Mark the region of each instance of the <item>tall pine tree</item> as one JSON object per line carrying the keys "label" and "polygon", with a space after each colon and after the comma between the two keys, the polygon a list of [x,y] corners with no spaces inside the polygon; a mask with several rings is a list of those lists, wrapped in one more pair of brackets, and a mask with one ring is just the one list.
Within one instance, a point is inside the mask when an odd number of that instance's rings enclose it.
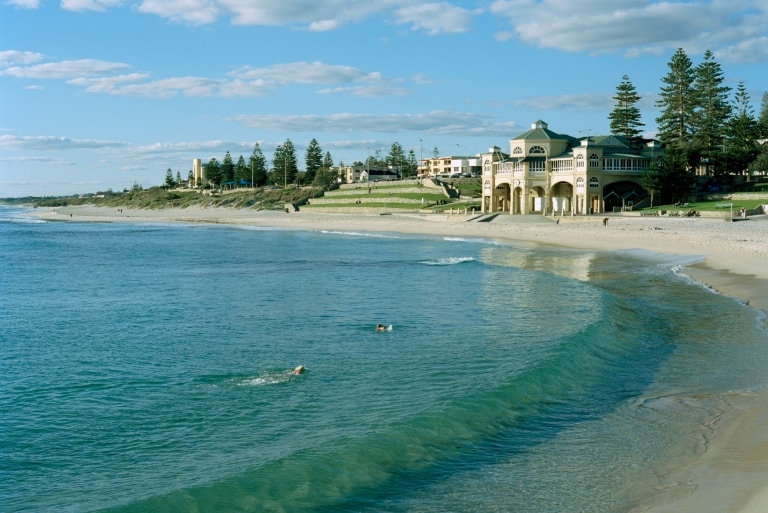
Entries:
{"label": "tall pine tree", "polygon": [[235,168],[234,163],[229,151],[227,151],[223,161],[221,165],[221,178],[222,182],[230,182],[234,180],[235,174]]}
{"label": "tall pine tree", "polygon": [[386,162],[387,166],[394,170],[401,176],[403,168],[406,163],[405,155],[402,146],[396,142],[392,144],[389,154],[386,157]]}
{"label": "tall pine tree", "polygon": [[305,155],[305,183],[313,183],[315,175],[323,166],[323,157],[322,150],[318,142],[313,137],[308,146]]}
{"label": "tall pine tree", "polygon": [[614,109],[609,115],[611,133],[623,136],[632,144],[637,142],[640,138],[641,134],[640,128],[645,125],[641,121],[640,109],[636,106],[640,99],[635,89],[628,76],[624,75],[621,82],[617,87],[616,94],[613,98],[616,102]]}
{"label": "tall pine tree", "polygon": [[760,150],[757,140],[759,136],[759,125],[751,105],[750,97],[743,82],[739,82],[734,99],[733,108],[733,115],[729,120],[725,129],[726,139],[725,148],[728,168],[726,172],[741,174],[745,172],[750,164],[758,157]]}
{"label": "tall pine tree", "polygon": [[282,181],[284,186],[295,183],[298,173],[297,159],[294,145],[290,139],[286,139],[285,143],[276,147],[272,162],[273,168],[273,175],[276,181]]}
{"label": "tall pine tree", "polygon": [[205,167],[205,178],[214,188],[222,182],[222,178],[221,167],[215,157],[210,159],[208,163]]}
{"label": "tall pine tree", "polygon": [[679,48],[668,63],[669,73],[661,80],[665,85],[661,87],[660,93],[656,105],[661,111],[660,117],[656,118],[662,143],[686,148],[691,138],[694,112],[697,105],[693,89],[693,82],[695,78],[692,62],[683,49]]}
{"label": "tall pine tree", "polygon": [[323,168],[329,169],[333,167],[334,166],[334,162],[330,152],[326,152],[325,156],[323,160]]}
{"label": "tall pine tree", "polygon": [[703,158],[710,159],[721,151],[726,124],[730,116],[731,108],[728,101],[729,87],[723,85],[724,77],[720,65],[714,60],[714,56],[711,51],[707,50],[704,56],[704,60],[694,70],[695,78],[693,85],[693,92],[697,103],[692,120],[692,136],[696,148]]}
{"label": "tall pine tree", "polygon": [[249,159],[249,165],[254,186],[261,187],[267,183],[267,171],[266,160],[258,142],[254,146],[253,152]]}
{"label": "tall pine tree", "polygon": [[768,92],[764,92],[762,98],[761,108],[758,120],[760,133],[759,136],[761,139],[768,138]]}
{"label": "tall pine tree", "polygon": [[242,182],[250,182],[251,179],[250,174],[250,170],[246,164],[244,157],[240,155],[235,168],[235,180],[238,182],[238,186]]}

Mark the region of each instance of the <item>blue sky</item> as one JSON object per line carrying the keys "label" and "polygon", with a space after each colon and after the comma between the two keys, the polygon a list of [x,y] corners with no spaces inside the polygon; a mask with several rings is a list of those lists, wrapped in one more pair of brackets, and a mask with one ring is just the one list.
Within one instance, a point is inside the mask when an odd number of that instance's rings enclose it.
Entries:
{"label": "blue sky", "polygon": [[426,158],[437,147],[441,155],[474,154],[495,145],[508,149],[508,141],[540,118],[554,131],[575,136],[607,133],[617,85],[626,73],[642,98],[640,107],[648,136],[656,132],[654,102],[671,55],[681,47],[697,65],[708,48],[714,53],[732,89],[743,80],[758,114],[762,95],[768,88],[768,3],[764,0],[493,0],[432,2],[413,0],[0,0],[0,196],[55,195],[130,188],[136,182],[145,187],[162,183],[168,167],[186,177],[193,158],[248,157],[257,141],[270,162],[275,147],[290,138],[297,149],[301,168],[307,143],[314,137],[337,163],[364,160],[369,152],[386,154],[394,141]]}

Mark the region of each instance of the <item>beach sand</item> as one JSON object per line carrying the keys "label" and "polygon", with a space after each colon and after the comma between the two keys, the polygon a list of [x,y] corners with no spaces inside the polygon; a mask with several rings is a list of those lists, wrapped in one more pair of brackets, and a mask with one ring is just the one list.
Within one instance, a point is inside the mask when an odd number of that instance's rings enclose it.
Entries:
{"label": "beach sand", "polygon": [[[501,214],[489,222],[476,222],[473,215],[392,213],[388,215],[372,214],[323,214],[317,213],[240,210],[227,208],[201,208],[146,210],[79,206],[35,210],[35,216],[47,220],[113,222],[169,222],[214,223],[313,230],[372,232],[391,232],[505,240],[527,243],[596,250],[642,249],[650,252],[690,256],[690,263],[679,271],[720,293],[737,299],[754,308],[768,312],[768,216],[756,216],[734,222],[710,218],[633,217],[608,215],[608,224],[603,226],[604,215],[554,218],[535,215],[522,216]],[[680,512],[713,513],[733,512],[740,513],[768,512],[768,400],[768,391],[763,390],[748,396],[732,398],[733,407],[719,420],[705,455],[691,470],[696,490],[682,499],[643,510],[654,513]]]}

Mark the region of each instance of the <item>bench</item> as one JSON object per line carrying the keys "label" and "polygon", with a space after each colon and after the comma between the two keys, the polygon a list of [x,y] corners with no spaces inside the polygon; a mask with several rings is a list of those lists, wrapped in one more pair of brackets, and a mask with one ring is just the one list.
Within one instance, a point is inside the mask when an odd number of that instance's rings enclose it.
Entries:
{"label": "bench", "polygon": [[731,203],[716,203],[715,205],[715,209],[728,208],[732,207],[733,204]]}

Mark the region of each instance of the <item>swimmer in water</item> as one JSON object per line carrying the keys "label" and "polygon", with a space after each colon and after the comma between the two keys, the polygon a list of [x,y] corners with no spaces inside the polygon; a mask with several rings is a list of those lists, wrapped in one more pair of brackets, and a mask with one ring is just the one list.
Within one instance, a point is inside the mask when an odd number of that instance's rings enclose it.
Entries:
{"label": "swimmer in water", "polygon": [[304,373],[305,369],[306,368],[302,365],[300,365],[291,371],[292,376],[293,375],[299,375]]}
{"label": "swimmer in water", "polygon": [[386,327],[385,326],[381,324],[377,324],[376,327],[376,331],[385,331],[386,329]]}

